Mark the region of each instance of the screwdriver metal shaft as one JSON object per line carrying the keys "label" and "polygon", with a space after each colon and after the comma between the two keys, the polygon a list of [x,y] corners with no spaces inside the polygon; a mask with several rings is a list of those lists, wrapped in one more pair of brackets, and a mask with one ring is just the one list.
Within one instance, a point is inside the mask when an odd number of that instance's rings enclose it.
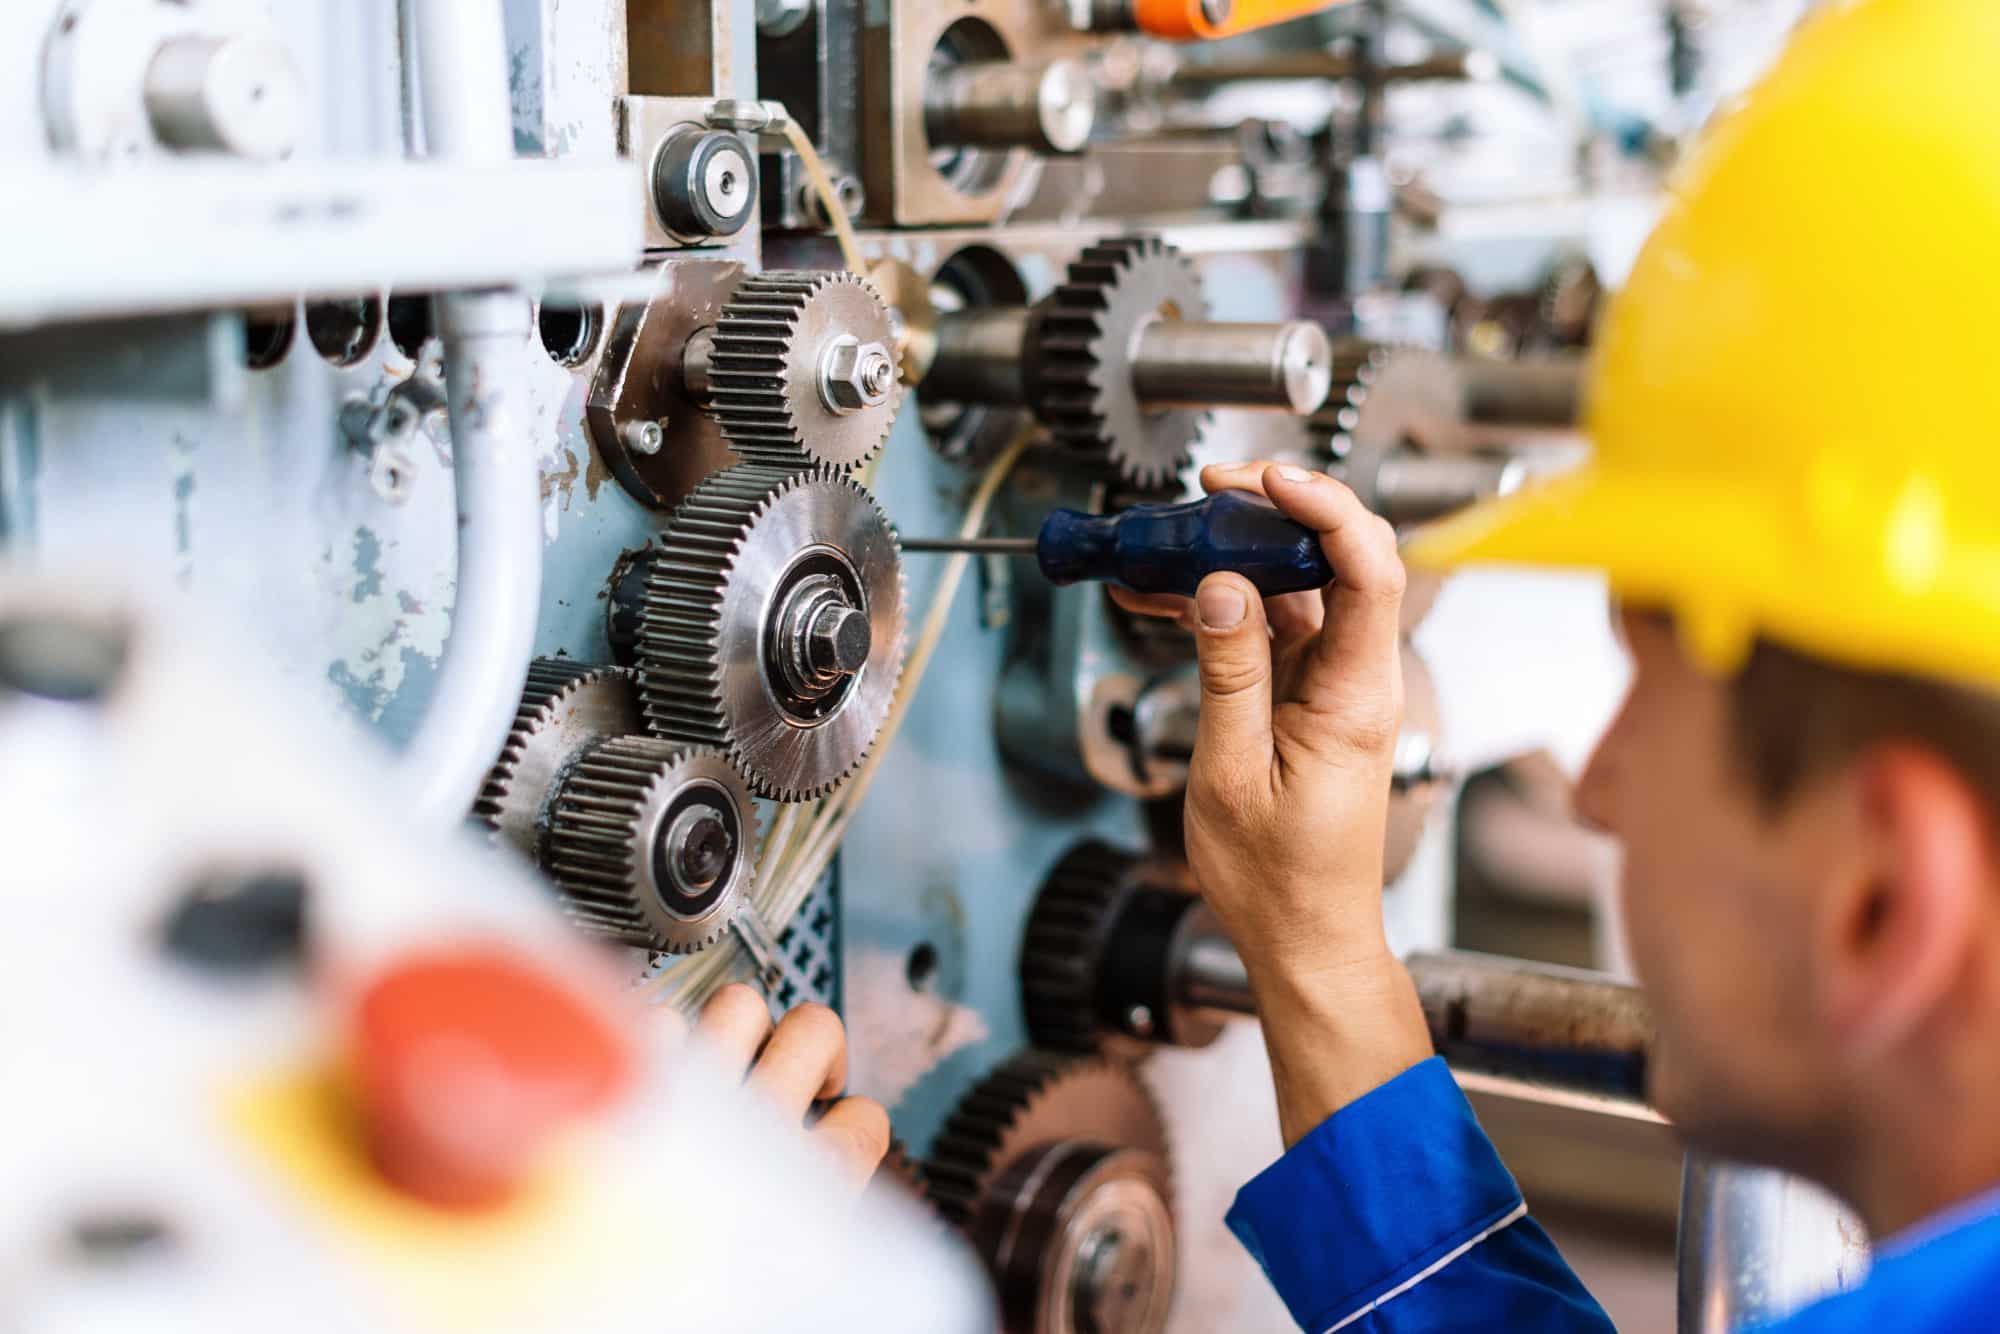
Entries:
{"label": "screwdriver metal shaft", "polygon": [[1035,556],[1038,550],[1037,539],[1029,537],[980,537],[968,539],[904,539],[899,543],[905,552],[931,553],[960,553],[999,555]]}

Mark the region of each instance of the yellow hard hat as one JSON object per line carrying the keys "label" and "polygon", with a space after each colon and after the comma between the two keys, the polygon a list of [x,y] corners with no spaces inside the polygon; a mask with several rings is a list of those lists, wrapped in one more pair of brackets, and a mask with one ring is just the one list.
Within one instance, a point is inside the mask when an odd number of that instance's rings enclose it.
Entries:
{"label": "yellow hard hat", "polygon": [[1673,611],[1690,654],[1710,670],[1733,672],[1759,636],[1850,666],[2000,685],[2000,2],[1987,0],[1834,0],[1803,24],[1762,84],[1714,123],[1669,186],[1667,208],[1598,331],[1584,413],[1595,456],[1586,470],[1460,514],[1415,536],[1404,553],[1414,564],[1513,563],[1601,568],[1626,602]]}

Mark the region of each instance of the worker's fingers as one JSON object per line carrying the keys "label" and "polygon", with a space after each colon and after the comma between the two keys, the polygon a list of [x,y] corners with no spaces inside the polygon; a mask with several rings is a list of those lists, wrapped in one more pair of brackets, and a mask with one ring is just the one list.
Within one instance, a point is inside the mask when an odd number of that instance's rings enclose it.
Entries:
{"label": "worker's fingers", "polygon": [[725,1064],[731,1073],[740,1075],[748,1070],[773,1029],[765,997],[744,983],[732,983],[718,990],[705,1005],[696,1027],[696,1034]]}
{"label": "worker's fingers", "polygon": [[1317,635],[1323,626],[1325,611],[1324,599],[1319,592],[1299,592],[1265,599],[1265,610],[1274,635],[1283,640]]}
{"label": "worker's fingers", "polygon": [[1269,460],[1254,460],[1241,462],[1210,464],[1201,469],[1200,480],[1204,489],[1211,494],[1228,490],[1239,490],[1261,495],[1266,494],[1263,481],[1265,471],[1274,466]]}
{"label": "worker's fingers", "polygon": [[1263,490],[1286,515],[1316,530],[1336,578],[1324,593],[1325,622],[1314,652],[1304,665],[1297,697],[1310,707],[1352,709],[1377,697],[1393,701],[1396,692],[1401,601],[1406,578],[1392,526],[1366,508],[1349,488],[1326,475],[1288,466],[1272,466],[1264,473]]}
{"label": "worker's fingers", "polygon": [[1190,622],[1192,615],[1192,599],[1176,594],[1143,594],[1115,585],[1108,585],[1109,596],[1122,609],[1136,615]]}
{"label": "worker's fingers", "polygon": [[823,1148],[859,1184],[865,1183],[875,1172],[887,1152],[891,1135],[890,1119],[881,1104],[872,1099],[848,1096],[833,1104],[812,1128],[809,1138]]}
{"label": "worker's fingers", "polygon": [[1271,761],[1272,649],[1262,600],[1248,580],[1234,573],[1218,573],[1204,580],[1196,593],[1196,635],[1201,696],[1191,787],[1199,774],[1203,791],[1225,793],[1240,791],[1245,782],[1268,782]]}
{"label": "worker's fingers", "polygon": [[836,1096],[845,1086],[847,1070],[847,1045],[843,1026],[833,1011],[822,1005],[807,1003],[786,1013],[771,1035],[749,1076],[748,1085],[776,1104],[785,1115],[802,1117],[814,1100]]}

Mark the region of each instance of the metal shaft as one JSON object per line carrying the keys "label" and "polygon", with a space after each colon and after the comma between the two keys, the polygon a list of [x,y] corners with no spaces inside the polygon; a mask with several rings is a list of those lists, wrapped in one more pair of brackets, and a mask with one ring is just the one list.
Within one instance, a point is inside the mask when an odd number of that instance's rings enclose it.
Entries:
{"label": "metal shaft", "polygon": [[1095,93],[1089,76],[1075,61],[1059,60],[1040,65],[996,61],[951,65],[932,76],[923,99],[926,136],[933,147],[1025,148],[1044,154],[1078,153],[1087,144],[1095,116]]}
{"label": "metal shaft", "polygon": [[1032,556],[1037,554],[1037,543],[1035,538],[981,537],[968,539],[956,538],[926,539],[899,538],[899,545],[904,553],[959,553]]}
{"label": "metal shaft", "polygon": [[1331,383],[1332,348],[1323,328],[1311,321],[1265,324],[1216,323],[1161,319],[1148,324],[1139,334],[1132,374],[1134,390],[1147,409],[1218,406],[1277,409],[1301,415],[1316,410],[1325,399]]}
{"label": "metal shaft", "polygon": [[1421,61],[1366,70],[1363,63],[1345,54],[1314,52],[1281,53],[1245,61],[1186,62],[1174,71],[1170,82],[1177,90],[1203,90],[1250,81],[1327,80],[1354,78],[1368,72],[1388,84],[1432,80],[1482,79],[1491,74],[1493,61],[1479,52],[1467,51],[1433,56]]}
{"label": "metal shaft", "polygon": [[1568,356],[1519,361],[1472,357],[1458,359],[1453,365],[1461,386],[1463,413],[1467,420],[1480,423],[1531,426],[1568,427],[1577,423],[1583,371],[1582,358]]}
{"label": "metal shaft", "polygon": [[1023,373],[1024,350],[1032,312],[1026,307],[992,307],[945,314],[937,321],[937,351],[922,386],[926,397],[962,403],[1016,406],[1025,403],[1027,394]]}
{"label": "metal shaft", "polygon": [[1518,458],[1496,453],[1438,455],[1406,450],[1384,457],[1376,469],[1373,486],[1375,507],[1382,516],[1397,524],[1421,522],[1454,512],[1478,501],[1514,492],[1526,478],[1526,465]]}
{"label": "metal shaft", "polygon": [[[1651,1026],[1643,998],[1636,989],[1584,971],[1463,952],[1413,955],[1405,962],[1415,982],[1434,1045],[1455,1068],[1574,1091],[1634,1101],[1643,1100],[1645,1065]],[[1179,952],[1172,991],[1182,1004],[1246,1015],[1255,1014],[1246,971],[1234,945],[1219,935],[1196,936]]]}

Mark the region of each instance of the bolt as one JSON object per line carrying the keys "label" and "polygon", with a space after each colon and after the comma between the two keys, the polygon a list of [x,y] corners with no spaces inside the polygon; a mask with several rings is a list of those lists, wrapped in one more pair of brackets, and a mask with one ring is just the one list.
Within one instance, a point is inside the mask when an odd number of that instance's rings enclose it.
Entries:
{"label": "bolt", "polygon": [[704,894],[725,877],[734,861],[736,846],[729,824],[723,813],[713,806],[698,804],[682,812],[667,832],[671,876],[677,888],[691,895]]}
{"label": "bolt", "polygon": [[880,342],[862,343],[850,336],[842,335],[829,344],[821,359],[820,386],[822,402],[836,415],[846,415],[882,404],[891,395],[896,375],[894,355]]}
{"label": "bolt", "polygon": [[850,675],[860,670],[866,663],[872,647],[872,631],[867,613],[843,603],[822,605],[814,614],[806,635],[806,652],[809,665],[817,676]]}
{"label": "bolt", "polygon": [[1201,7],[1203,15],[1207,22],[1213,26],[1221,26],[1228,22],[1233,12],[1233,0],[1202,0]]}
{"label": "bolt", "polygon": [[629,453],[645,456],[657,454],[663,446],[664,433],[660,423],[656,420],[629,421],[620,428],[620,438]]}

